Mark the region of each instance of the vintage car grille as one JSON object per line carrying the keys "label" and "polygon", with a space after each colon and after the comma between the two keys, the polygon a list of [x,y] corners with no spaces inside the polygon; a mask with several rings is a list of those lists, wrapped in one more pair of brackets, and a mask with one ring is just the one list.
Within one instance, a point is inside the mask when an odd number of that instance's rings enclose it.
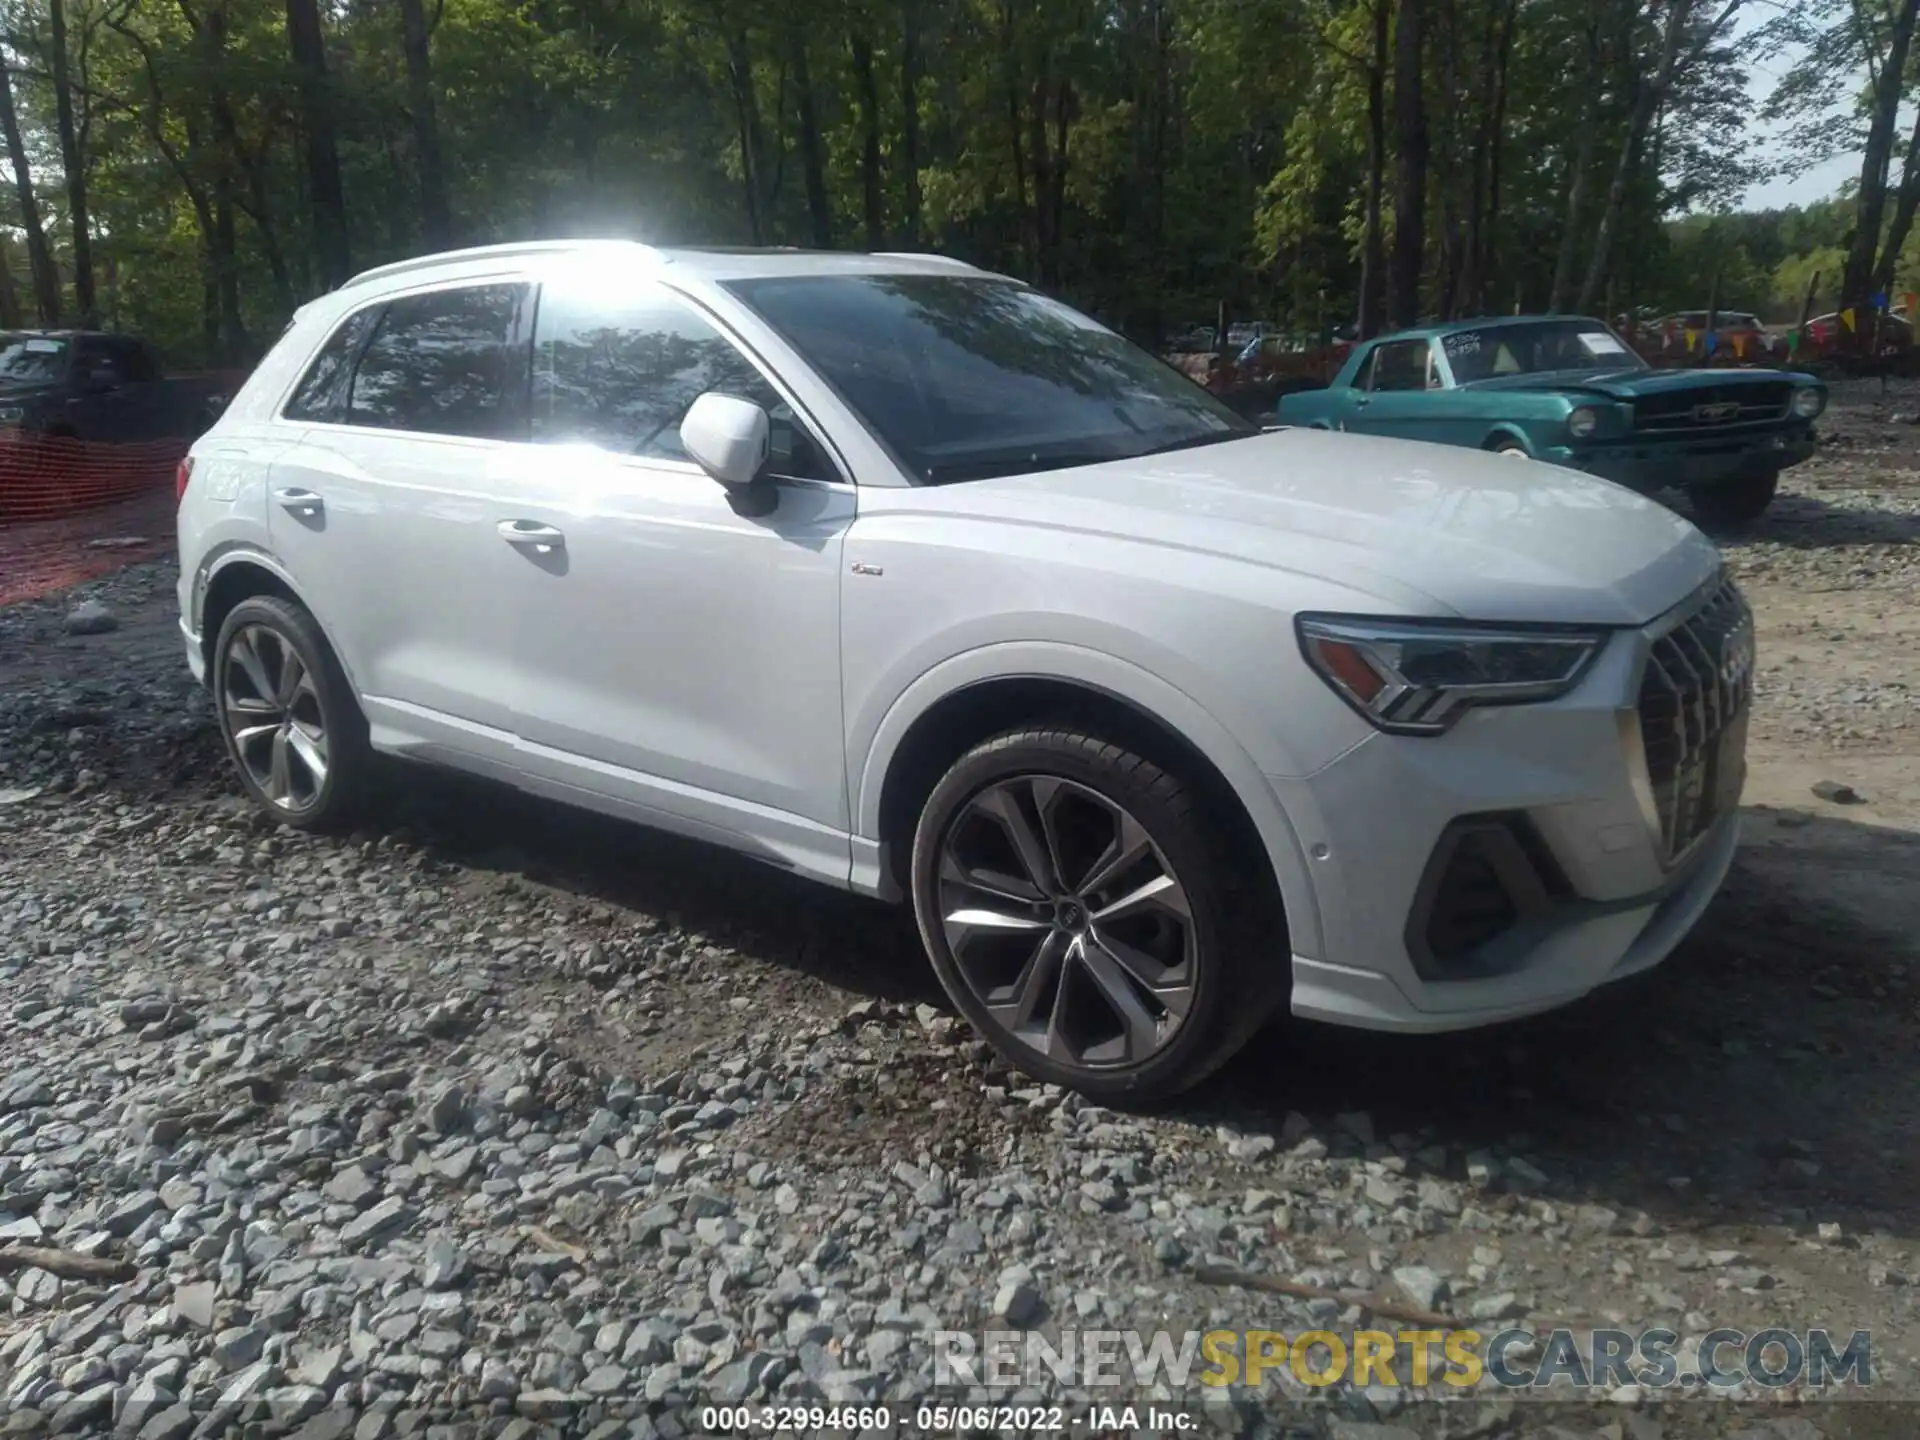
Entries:
{"label": "vintage car grille", "polygon": [[1710,386],[1638,397],[1633,401],[1635,428],[1642,431],[1667,431],[1709,429],[1782,419],[1788,414],[1793,388],[1789,382],[1767,382],[1750,384]]}
{"label": "vintage car grille", "polygon": [[1737,804],[1745,768],[1744,752],[1754,666],[1753,613],[1731,579],[1721,579],[1686,617],[1653,640],[1636,705],[1652,806],[1664,857],[1669,864],[1680,860],[1726,811]]}

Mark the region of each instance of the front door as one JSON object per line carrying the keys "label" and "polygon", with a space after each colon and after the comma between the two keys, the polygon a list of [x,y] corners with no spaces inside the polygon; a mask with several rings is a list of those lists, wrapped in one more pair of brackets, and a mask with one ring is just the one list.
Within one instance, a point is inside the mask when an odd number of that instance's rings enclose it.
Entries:
{"label": "front door", "polygon": [[[845,881],[849,860],[839,632],[842,541],[855,516],[855,495],[782,394],[706,316],[666,287],[641,278],[613,294],[602,280],[546,285],[540,296],[534,354],[532,441],[520,450],[519,503],[498,509],[496,544],[517,572],[506,594],[519,680],[516,717],[526,773],[652,822],[737,843],[822,878]],[[774,421],[773,483],[764,510],[729,493],[685,456],[677,426],[695,398],[716,389],[765,405]]]}

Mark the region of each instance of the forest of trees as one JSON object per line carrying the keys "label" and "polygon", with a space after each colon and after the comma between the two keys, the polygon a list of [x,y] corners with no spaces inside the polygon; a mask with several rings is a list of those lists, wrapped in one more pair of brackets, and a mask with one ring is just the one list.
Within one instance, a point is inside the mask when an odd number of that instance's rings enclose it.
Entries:
{"label": "forest of trees", "polygon": [[[432,248],[553,235],[625,235],[665,242],[938,249],[1034,280],[1143,338],[1232,311],[1312,327],[1357,321],[1367,331],[1420,318],[1511,309],[1702,305],[1717,275],[1723,304],[1781,308],[1819,267],[1828,304],[1912,281],[1912,223],[1920,192],[1920,126],[1912,117],[1916,0],[1796,0],[1735,35],[1758,0],[321,0],[0,0],[0,133],[12,182],[0,199],[0,324],[92,320],[142,332],[182,362],[243,363],[269,344],[297,303],[367,266]],[[1792,163],[1857,155],[1860,181],[1834,203],[1769,215],[1725,214],[1761,173],[1751,140],[1759,120],[1790,127]],[[1761,52],[1791,57],[1786,77],[1761,115],[1747,95],[1747,69]]]}

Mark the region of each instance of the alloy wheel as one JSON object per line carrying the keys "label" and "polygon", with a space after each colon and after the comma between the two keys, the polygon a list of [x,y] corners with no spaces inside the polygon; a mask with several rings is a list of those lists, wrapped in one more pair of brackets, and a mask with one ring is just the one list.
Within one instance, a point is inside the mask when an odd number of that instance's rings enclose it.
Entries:
{"label": "alloy wheel", "polygon": [[329,744],[324,715],[313,675],[290,640],[268,625],[254,624],[239,628],[228,642],[221,700],[224,720],[236,756],[254,785],[277,809],[297,813],[311,808],[318,800],[329,773]]}
{"label": "alloy wheel", "polygon": [[1011,1037],[1059,1064],[1100,1069],[1139,1065],[1173,1041],[1196,998],[1197,942],[1188,895],[1165,855],[1134,814],[1092,788],[1054,776],[1025,774],[992,783],[969,798],[948,827],[939,855],[938,886],[941,925],[955,968],[979,1002]]}

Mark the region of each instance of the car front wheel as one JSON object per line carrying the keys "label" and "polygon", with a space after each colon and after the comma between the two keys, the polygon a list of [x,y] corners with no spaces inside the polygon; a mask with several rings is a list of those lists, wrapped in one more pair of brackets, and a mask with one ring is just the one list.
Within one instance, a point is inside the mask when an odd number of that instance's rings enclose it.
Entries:
{"label": "car front wheel", "polygon": [[1282,925],[1257,925],[1262,906],[1223,847],[1192,786],[1140,755],[1076,729],[1031,729],[988,740],[961,757],[933,790],[917,825],[912,856],[913,895],[920,932],[940,979],[955,1004],[1003,1057],[1022,1071],[1097,1099],[1148,1102],[1188,1089],[1223,1064],[1270,1015],[1284,995],[1291,961]]}
{"label": "car front wheel", "polygon": [[368,789],[372,758],[364,724],[347,679],[312,616],[303,607],[279,597],[262,596],[241,601],[226,617],[215,640],[211,681],[222,734],[245,789],[258,808],[285,826],[315,831],[342,828],[358,814]]}
{"label": "car front wheel", "polygon": [[1756,520],[1770,505],[1776,496],[1780,475],[1777,470],[1768,470],[1713,484],[1690,489],[1689,496],[1695,517],[1706,529],[1723,529],[1741,526]]}

